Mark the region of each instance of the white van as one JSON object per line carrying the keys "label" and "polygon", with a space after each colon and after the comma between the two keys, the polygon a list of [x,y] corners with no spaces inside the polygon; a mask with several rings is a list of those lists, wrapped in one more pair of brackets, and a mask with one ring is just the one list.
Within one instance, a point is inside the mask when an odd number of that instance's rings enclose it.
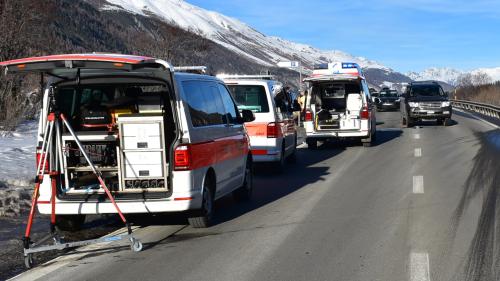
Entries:
{"label": "white van", "polygon": [[255,116],[255,120],[245,124],[250,140],[252,154],[254,162],[271,162],[276,164],[278,169],[282,170],[285,164],[285,160],[293,161],[296,154],[297,138],[297,128],[293,117],[294,105],[292,98],[286,91],[282,83],[273,79],[273,76],[265,75],[219,75],[218,77],[224,80],[229,89],[237,105],[240,110],[251,110]]}
{"label": "white van", "polygon": [[304,80],[309,84],[309,94],[306,98],[306,105],[304,115],[305,120],[304,125],[306,132],[306,142],[309,148],[316,149],[318,140],[335,139],[345,139],[349,138],[360,139],[364,146],[371,146],[376,137],[376,122],[375,107],[370,95],[369,89],[366,80],[360,67],[355,63],[329,63],[316,66],[312,76]]}
{"label": "white van", "polygon": [[[69,121],[84,149],[98,169],[122,212],[126,214],[140,213],[188,212],[190,224],[195,227],[206,227],[210,225],[213,215],[213,201],[232,192],[237,200],[248,200],[252,192],[252,157],[246,132],[243,124],[254,120],[252,111],[243,111],[241,116],[225,84],[215,77],[177,72],[165,61],[146,57],[108,54],[78,54],[40,57],[1,62],[8,72],[34,72],[43,74],[47,83],[41,112],[38,139],[39,152],[41,148],[48,114],[54,112],[63,114]],[[57,217],[57,223],[60,228],[75,228],[84,221],[85,215],[117,213],[68,130],[62,125],[62,134],[49,152],[49,157],[38,200],[39,212],[43,214],[51,214],[51,178],[56,184],[55,210]],[[57,167],[55,156],[55,148],[64,151],[61,167]],[[48,174],[57,175],[55,179]]]}

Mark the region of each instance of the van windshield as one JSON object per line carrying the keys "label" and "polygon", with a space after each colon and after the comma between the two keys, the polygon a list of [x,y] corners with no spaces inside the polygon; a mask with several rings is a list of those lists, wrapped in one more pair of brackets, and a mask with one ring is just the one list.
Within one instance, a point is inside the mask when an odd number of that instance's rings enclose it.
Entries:
{"label": "van windshield", "polygon": [[269,112],[269,108],[266,91],[264,86],[256,85],[228,85],[232,95],[237,105],[239,110],[244,110],[244,109],[253,111],[255,113],[265,113]]}

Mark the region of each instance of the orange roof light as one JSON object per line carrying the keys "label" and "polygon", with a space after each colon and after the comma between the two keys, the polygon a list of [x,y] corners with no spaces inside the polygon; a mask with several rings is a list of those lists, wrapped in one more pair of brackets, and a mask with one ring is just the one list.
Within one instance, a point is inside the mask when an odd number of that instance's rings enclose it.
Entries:
{"label": "orange roof light", "polygon": [[125,65],[122,63],[114,63],[113,65],[117,67],[122,67]]}
{"label": "orange roof light", "polygon": [[25,64],[21,64],[16,66],[20,69],[23,69],[27,66]]}

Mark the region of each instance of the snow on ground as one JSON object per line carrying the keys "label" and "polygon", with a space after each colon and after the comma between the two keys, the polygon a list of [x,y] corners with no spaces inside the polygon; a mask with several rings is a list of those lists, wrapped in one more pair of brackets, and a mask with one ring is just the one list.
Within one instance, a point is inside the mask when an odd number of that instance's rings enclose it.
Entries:
{"label": "snow on ground", "polygon": [[35,151],[37,128],[38,123],[35,121],[28,121],[19,125],[17,129],[13,132],[0,131],[0,216],[15,216],[28,209],[30,205],[31,190],[35,172]]}
{"label": "snow on ground", "polygon": [[0,181],[10,185],[23,186],[28,186],[34,177],[35,169],[35,154],[36,138],[38,123],[37,121],[28,121],[19,125],[17,129],[13,132],[1,132],[0,141]]}

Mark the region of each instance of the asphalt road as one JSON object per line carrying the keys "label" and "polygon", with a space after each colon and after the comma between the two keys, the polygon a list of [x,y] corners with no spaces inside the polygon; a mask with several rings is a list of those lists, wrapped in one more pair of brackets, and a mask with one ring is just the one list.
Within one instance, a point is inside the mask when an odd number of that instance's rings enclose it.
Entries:
{"label": "asphalt road", "polygon": [[68,254],[19,276],[20,280],[183,280],[377,280],[416,281],[439,280],[500,280],[500,227],[497,223],[500,210],[500,133],[498,128],[464,114],[455,114],[454,124],[448,128],[426,123],[414,128],[400,129],[399,113],[378,113],[378,120],[386,123],[379,126],[377,146],[366,148],[353,143],[325,143],[315,152],[302,147],[298,153],[298,163],[290,165],[283,175],[274,175],[261,168],[256,176],[254,199],[250,202],[238,205],[229,196],[216,204],[217,224],[209,229],[195,229],[182,225],[182,221],[161,217],[137,229],[136,233],[145,243],[145,250],[135,254],[125,246],[108,245],[81,249],[75,254]]}

